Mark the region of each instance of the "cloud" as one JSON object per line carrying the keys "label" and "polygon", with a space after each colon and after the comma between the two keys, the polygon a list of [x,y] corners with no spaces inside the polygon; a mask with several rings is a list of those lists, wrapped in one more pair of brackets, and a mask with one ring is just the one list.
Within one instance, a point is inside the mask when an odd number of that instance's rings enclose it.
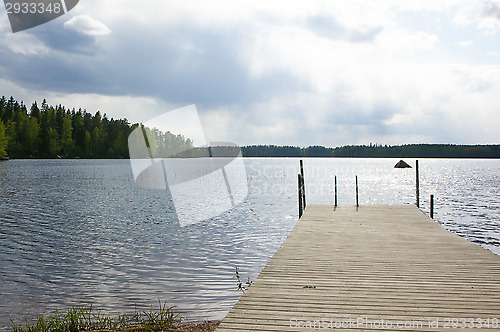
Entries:
{"label": "cloud", "polygon": [[469,47],[474,44],[474,41],[470,40],[466,41],[463,41],[455,42],[455,45],[466,48]]}
{"label": "cloud", "polygon": [[[50,61],[53,59],[61,56],[59,53],[71,53],[85,55],[95,55],[100,53],[101,48],[96,41],[96,37],[89,35],[80,33],[73,30],[65,29],[58,29],[51,31],[42,26],[39,31],[45,31],[47,32],[37,34],[38,40],[44,44],[51,52],[50,53],[51,57],[43,60]],[[61,63],[62,64],[69,60],[62,55]],[[75,63],[70,61],[72,66]]]}
{"label": "cloud", "polygon": [[459,8],[454,18],[455,23],[460,26],[475,25],[479,30],[488,35],[495,35],[500,26],[500,0],[477,1],[471,1]]}
{"label": "cloud", "polygon": [[[97,110],[114,117],[126,117],[133,121],[144,121],[156,114],[190,104],[196,104],[210,140],[231,141],[241,144],[339,145],[374,142],[391,144],[417,142],[455,142],[474,143],[499,141],[493,129],[500,126],[500,120],[495,110],[498,104],[500,69],[494,65],[480,65],[484,59],[474,57],[468,64],[461,58],[456,46],[466,47],[475,41],[473,49],[484,55],[497,49],[482,49],[482,30],[475,29],[482,18],[480,1],[469,6],[469,0],[417,1],[402,2],[397,0],[333,2],[314,1],[299,3],[272,1],[222,1],[185,3],[173,1],[144,0],[139,4],[130,0],[88,1],[75,8],[75,18],[63,18],[13,37],[0,36],[4,48],[0,49],[0,88],[7,94],[11,91],[21,94],[27,102],[45,97],[52,103]],[[464,13],[464,22],[471,27],[465,35],[448,19],[459,12]],[[472,111],[481,115],[472,119],[466,113]]]}
{"label": "cloud", "polygon": [[[233,131],[227,130],[223,133],[232,140],[241,144],[266,143],[306,145],[319,143],[332,146],[373,142],[392,144],[417,142],[484,143],[498,142],[499,136],[495,132],[495,128],[500,125],[500,115],[494,111],[494,106],[498,101],[497,93],[500,93],[500,66],[485,66],[479,69],[474,67],[455,64],[443,66],[434,64],[418,65],[399,63],[390,73],[381,68],[365,74],[366,85],[359,85],[353,81],[351,86],[331,90],[327,93],[315,92],[277,96],[269,101],[242,107],[239,112],[224,111],[224,122],[232,124]],[[213,110],[214,116],[223,110]],[[470,118],[471,111],[478,115]],[[377,72],[387,74],[379,76]]]}
{"label": "cloud", "polygon": [[481,14],[485,17],[491,17],[495,19],[500,21],[500,3],[495,2],[496,1],[491,1],[486,1],[483,6]]}
{"label": "cloud", "polygon": [[412,31],[405,29],[394,29],[390,31],[383,31],[386,32],[380,36],[379,45],[385,49],[390,51],[393,55],[403,52],[410,56],[414,52],[429,50],[435,48],[439,42],[439,37],[435,34],[428,33],[423,31]]}
{"label": "cloud", "polygon": [[485,2],[482,7],[480,15],[480,20],[478,24],[478,28],[484,31],[489,34],[494,35],[500,27],[500,2],[491,0]]}
{"label": "cloud", "polygon": [[24,56],[28,56],[43,55],[49,53],[49,48],[45,44],[35,37],[29,34],[5,34],[2,44],[5,47],[13,53]]}
{"label": "cloud", "polygon": [[87,15],[79,15],[74,17],[73,17],[64,23],[64,28],[71,30],[81,33],[85,35],[94,36],[104,36],[110,34],[111,30],[105,25],[98,20],[94,19]]}
{"label": "cloud", "polygon": [[[0,87],[2,87],[2,91],[9,91],[10,93],[4,95],[8,96],[12,95],[19,101],[24,101],[28,106],[35,101],[40,105],[45,98],[49,105],[63,105],[70,109],[73,108],[81,108],[92,114],[99,110],[103,114],[107,114],[108,118],[126,118],[132,123],[143,122],[163,113],[172,110],[185,106],[184,104],[170,104],[157,99],[144,97],[134,97],[126,95],[113,96],[109,96],[93,93],[71,93],[55,92],[50,90],[32,89],[28,86],[21,86],[4,79],[0,79]],[[136,111],[141,109],[141,112]]]}
{"label": "cloud", "polygon": [[371,42],[381,32],[382,28],[378,27],[361,29],[362,28],[352,28],[352,29],[345,27],[338,23],[335,17],[320,14],[308,17],[306,26],[319,35],[327,38],[338,39],[355,42]]}

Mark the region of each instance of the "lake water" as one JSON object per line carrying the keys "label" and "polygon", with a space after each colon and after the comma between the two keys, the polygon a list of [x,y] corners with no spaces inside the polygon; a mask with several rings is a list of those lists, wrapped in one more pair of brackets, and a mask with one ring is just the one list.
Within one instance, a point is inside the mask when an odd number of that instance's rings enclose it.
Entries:
{"label": "lake water", "polygon": [[[217,217],[198,223],[182,227],[176,220],[168,191],[140,189],[136,186],[128,160],[16,160],[0,163],[0,330],[11,327],[10,318],[20,321],[54,313],[55,309],[63,310],[72,305],[93,305],[112,314],[144,309],[160,299],[177,308],[188,320],[222,319],[240,296],[234,277],[234,268],[238,267],[244,280],[255,278],[292,229],[297,220],[297,177],[299,161],[294,158],[249,158],[245,160],[249,194],[243,203]],[[500,255],[500,160],[454,160],[420,159],[421,209],[428,214],[429,195],[435,194],[435,219],[448,229]],[[358,174],[360,204],[415,204],[415,169],[393,169],[396,159],[314,159],[304,159],[308,204],[333,204],[333,176],[338,175],[339,205],[353,205],[355,201],[354,177]]]}

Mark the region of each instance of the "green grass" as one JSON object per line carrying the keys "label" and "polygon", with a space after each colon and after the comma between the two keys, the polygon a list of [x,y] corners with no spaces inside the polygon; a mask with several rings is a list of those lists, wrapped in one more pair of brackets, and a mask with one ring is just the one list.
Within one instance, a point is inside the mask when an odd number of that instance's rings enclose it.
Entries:
{"label": "green grass", "polygon": [[237,284],[238,290],[240,290],[244,294],[253,283],[253,280],[252,282],[248,276],[248,280],[246,282],[242,282],[241,279],[239,272],[239,268],[237,266],[235,269],[235,275],[233,278],[237,279]]}
{"label": "green grass", "polygon": [[148,311],[138,312],[132,315],[122,315],[114,317],[106,315],[100,310],[94,309],[92,305],[89,307],[71,307],[65,314],[61,315],[57,309],[53,316],[44,317],[42,316],[37,319],[36,323],[31,323],[27,320],[25,324],[17,324],[12,320],[12,332],[63,332],[116,330],[130,331],[156,331],[163,330],[176,324],[181,322],[181,315],[173,312],[173,307],[168,307],[165,302],[159,301],[159,308],[150,307]]}

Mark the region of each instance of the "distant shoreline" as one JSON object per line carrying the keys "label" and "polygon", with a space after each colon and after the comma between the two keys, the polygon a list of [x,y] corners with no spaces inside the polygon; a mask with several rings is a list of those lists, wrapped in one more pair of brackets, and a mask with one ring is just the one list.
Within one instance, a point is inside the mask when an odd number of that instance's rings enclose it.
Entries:
{"label": "distant shoreline", "polygon": [[[500,157],[413,157],[409,156],[387,157],[372,157],[368,156],[354,157],[308,157],[310,156],[302,157],[274,156],[242,156],[243,159],[295,159],[299,158],[304,159],[368,159],[429,159],[452,160],[496,160],[500,159]],[[49,161],[60,160],[131,160],[127,158],[12,158],[10,159],[0,160],[0,162],[3,162],[19,160],[45,160]],[[197,158],[172,158],[175,159],[196,159],[209,158],[207,157],[201,157]],[[211,158],[229,158],[231,157],[219,156],[215,156]],[[157,159],[169,159],[160,157]]]}
{"label": "distant shoreline", "polygon": [[[402,158],[415,159],[421,158],[446,159],[500,159],[500,145],[463,145],[441,144],[414,144],[390,146],[389,145],[354,145],[331,148],[322,146],[310,146],[305,148],[292,146],[263,145],[237,146],[211,146],[210,156],[217,157],[233,158],[241,153],[242,157],[249,158],[361,158]],[[110,159],[129,159],[128,156],[90,156],[84,157],[71,155],[67,156],[49,156],[31,155],[18,158],[13,157],[9,160],[20,159],[46,159],[50,160],[65,159],[83,159],[87,160]],[[193,148],[177,154],[174,158],[205,158],[209,155],[206,148]],[[165,158],[160,153],[156,158]]]}
{"label": "distant shoreline", "polygon": [[452,159],[500,159],[500,145],[463,145],[441,144],[419,144],[397,145],[393,146],[385,145],[372,144],[368,145],[354,145],[331,148],[320,146],[312,146],[305,148],[286,146],[261,145],[245,146],[241,148],[243,157],[322,157],[345,158],[429,158]]}

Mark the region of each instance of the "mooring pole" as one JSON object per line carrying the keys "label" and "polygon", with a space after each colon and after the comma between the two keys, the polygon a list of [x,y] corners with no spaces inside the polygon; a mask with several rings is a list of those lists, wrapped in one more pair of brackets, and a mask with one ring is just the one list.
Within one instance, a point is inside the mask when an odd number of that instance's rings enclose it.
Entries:
{"label": "mooring pole", "polygon": [[302,177],[300,173],[298,175],[298,211],[299,219],[300,219],[303,213],[303,205],[302,184]]}
{"label": "mooring pole", "polygon": [[334,179],[334,206],[337,207],[337,176],[335,176]]}
{"label": "mooring pole", "polygon": [[301,176],[301,182],[302,194],[302,198],[303,212],[306,208],[306,204],[305,191],[305,187],[304,176]]}
{"label": "mooring pole", "polygon": [[300,171],[302,182],[302,187],[303,203],[303,207],[305,210],[306,206],[306,201],[305,186],[304,175],[303,164],[303,160],[300,160]]}
{"label": "mooring pole", "polygon": [[419,162],[420,161],[416,160],[416,204],[418,208],[420,207],[419,198],[420,194],[419,189]]}
{"label": "mooring pole", "polygon": [[434,219],[434,195],[430,195],[430,218],[433,219]]}
{"label": "mooring pole", "polygon": [[358,177],[356,174],[355,178],[356,186],[356,206],[359,207],[359,202],[358,187]]}

